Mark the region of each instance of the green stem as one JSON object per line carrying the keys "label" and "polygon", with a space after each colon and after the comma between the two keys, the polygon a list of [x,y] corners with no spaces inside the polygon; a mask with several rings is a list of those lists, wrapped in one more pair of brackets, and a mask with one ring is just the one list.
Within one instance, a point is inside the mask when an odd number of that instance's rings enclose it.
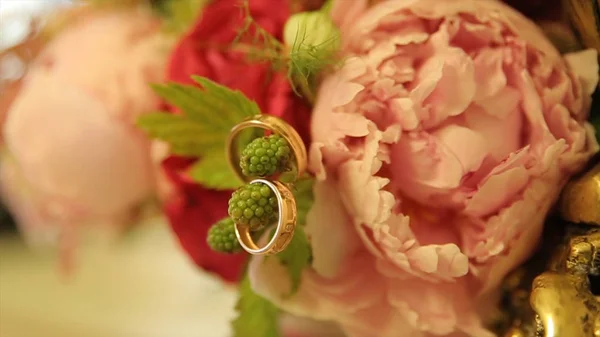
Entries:
{"label": "green stem", "polygon": [[303,78],[298,81],[294,81],[294,83],[296,83],[299,85],[302,96],[313,106],[316,100],[316,97],[309,83],[308,79]]}

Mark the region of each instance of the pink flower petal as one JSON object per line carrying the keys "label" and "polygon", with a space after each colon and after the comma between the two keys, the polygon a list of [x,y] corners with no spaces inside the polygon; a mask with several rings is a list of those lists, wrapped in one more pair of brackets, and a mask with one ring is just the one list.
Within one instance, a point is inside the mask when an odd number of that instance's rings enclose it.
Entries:
{"label": "pink flower petal", "polygon": [[349,257],[353,255],[359,246],[359,239],[352,226],[348,226],[350,219],[344,209],[342,202],[334,184],[330,182],[316,183],[313,191],[315,200],[314,205],[307,215],[306,232],[311,239],[311,243],[313,258],[313,262],[312,266],[317,273],[324,277],[329,278],[336,276],[340,269],[342,264],[346,262]]}
{"label": "pink flower petal", "polygon": [[490,176],[483,184],[475,194],[466,207],[465,212],[473,216],[482,217],[487,215],[501,207],[509,205],[515,196],[528,184],[529,176],[526,169],[521,167],[517,167],[496,175]]}
{"label": "pink flower petal", "polygon": [[484,135],[476,132],[468,128],[455,125],[449,125],[439,129],[431,134],[437,138],[439,142],[443,143],[447,149],[453,153],[461,164],[463,172],[463,174],[474,171],[478,169],[489,152]]}
{"label": "pink flower petal", "polygon": [[475,80],[477,84],[476,90],[476,94],[474,98],[477,101],[497,94],[507,85],[507,80],[502,68],[503,64],[503,56],[502,51],[490,49],[483,49],[474,59],[474,66]]}
{"label": "pink flower petal", "polygon": [[429,59],[421,68],[418,75],[417,85],[410,95],[418,102],[422,102],[423,106],[431,106],[431,116],[424,122],[430,125],[434,125],[450,116],[455,116],[461,114],[471,103],[475,96],[476,90],[474,68],[473,62],[465,52],[456,48],[452,48],[443,53],[435,56]]}
{"label": "pink flower petal", "polygon": [[404,183],[412,182],[424,186],[428,186],[440,189],[448,189],[458,187],[464,174],[463,167],[459,159],[443,144],[434,137],[429,135],[419,134],[410,134],[401,138],[397,144],[393,147],[392,158],[392,167],[396,162],[398,166],[395,170],[394,178],[398,179]]}

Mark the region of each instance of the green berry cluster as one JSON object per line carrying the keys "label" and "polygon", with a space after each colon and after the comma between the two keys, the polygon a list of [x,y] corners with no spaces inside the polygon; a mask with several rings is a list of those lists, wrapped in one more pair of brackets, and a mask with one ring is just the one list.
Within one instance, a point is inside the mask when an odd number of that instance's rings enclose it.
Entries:
{"label": "green berry cluster", "polygon": [[239,224],[248,225],[252,231],[259,230],[268,225],[272,222],[277,219],[278,211],[277,199],[272,190],[264,184],[260,183],[246,185],[240,188],[233,193],[229,203],[228,212],[234,223]]}
{"label": "green berry cluster", "polygon": [[264,137],[256,138],[245,147],[242,153],[240,164],[243,174],[247,176],[258,177],[266,177],[284,171],[288,165],[291,158],[291,148],[285,139],[279,135],[274,134]]}
{"label": "green berry cluster", "polygon": [[209,229],[207,237],[207,242],[210,248],[216,252],[227,253],[235,253],[241,251],[241,247],[237,239],[235,232],[235,224],[231,218],[225,218],[215,224]]}

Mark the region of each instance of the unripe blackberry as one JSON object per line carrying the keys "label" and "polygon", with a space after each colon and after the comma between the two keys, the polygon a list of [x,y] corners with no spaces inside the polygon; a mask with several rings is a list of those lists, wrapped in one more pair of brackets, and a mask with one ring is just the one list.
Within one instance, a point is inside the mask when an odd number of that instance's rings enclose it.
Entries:
{"label": "unripe blackberry", "polygon": [[241,247],[235,233],[235,224],[231,218],[225,218],[211,226],[208,232],[207,239],[207,243],[212,250],[223,253],[235,253],[241,251]]}
{"label": "unripe blackberry", "polygon": [[248,144],[242,152],[240,163],[241,168],[244,175],[254,177],[266,177],[284,171],[289,164],[292,155],[290,146],[284,138],[276,134],[268,136],[257,138]]}
{"label": "unripe blackberry", "polygon": [[234,222],[238,224],[248,225],[252,231],[259,230],[268,225],[272,222],[277,219],[278,211],[277,198],[271,189],[264,184],[260,183],[246,185],[240,188],[233,193],[229,203],[228,213]]}

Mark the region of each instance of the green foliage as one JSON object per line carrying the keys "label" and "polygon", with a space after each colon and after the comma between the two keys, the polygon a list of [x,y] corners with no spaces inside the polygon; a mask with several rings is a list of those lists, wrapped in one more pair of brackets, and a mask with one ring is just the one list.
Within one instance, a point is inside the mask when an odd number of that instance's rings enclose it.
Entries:
{"label": "green foliage", "polygon": [[301,282],[301,276],[304,269],[310,266],[312,259],[312,252],[310,243],[304,229],[306,221],[306,215],[313,203],[313,189],[314,179],[307,177],[301,179],[294,184],[293,194],[296,199],[297,211],[297,221],[298,225],[295,230],[292,240],[286,249],[280,253],[276,255],[279,260],[286,268],[289,274],[292,285],[291,293],[288,295],[293,295],[299,287]]}
{"label": "green foliage", "polygon": [[284,265],[289,274],[292,285],[291,292],[289,295],[293,295],[298,289],[301,283],[301,278],[304,268],[309,267],[311,262],[312,256],[311,248],[303,226],[297,226],[294,232],[294,235],[290,243],[285,250],[276,255],[282,265]]}
{"label": "green foliage", "polygon": [[235,189],[243,185],[243,183],[238,177],[233,174],[224,154],[223,151],[208,154],[203,157],[193,165],[188,173],[191,178],[196,182],[207,188],[218,190],[230,190]]}
{"label": "green foliage", "polygon": [[297,223],[302,226],[306,224],[306,215],[312,206],[313,202],[314,202],[313,189],[314,180],[311,178],[305,177],[296,182],[294,186],[293,193],[296,199],[297,211]]}
{"label": "green foliage", "polygon": [[182,114],[173,114],[160,112],[143,115],[137,121],[138,126],[146,132],[150,137],[161,140],[169,144],[172,153],[202,159],[192,167],[190,174],[194,180],[208,187],[218,189],[229,189],[241,186],[241,182],[227,165],[224,153],[227,138],[231,129],[246,118],[262,113],[256,103],[248,99],[241,93],[220,85],[202,77],[192,76],[201,88],[173,83],[162,85],[154,85],[153,88],[159,96],[180,110]]}
{"label": "green foliage", "polygon": [[161,1],[152,1],[152,2],[157,10],[164,18],[164,29],[166,33],[178,35],[182,34],[194,25],[200,15],[203,8],[211,0],[163,0]]}
{"label": "green foliage", "polygon": [[218,134],[212,132],[206,128],[199,124],[190,122],[185,116],[169,114],[162,112],[156,112],[141,116],[137,121],[137,125],[143,129],[150,137],[162,140],[169,143],[171,152],[178,155],[193,157],[197,157],[201,156],[205,153],[205,149],[211,149],[216,147],[219,143]]}
{"label": "green foliage", "polygon": [[267,300],[253,292],[247,276],[241,283],[239,289],[239,298],[236,307],[238,313],[238,317],[232,321],[233,337],[280,337],[281,335],[279,328],[279,311],[276,306]]}
{"label": "green foliage", "polygon": [[233,44],[233,48],[246,53],[251,61],[269,63],[275,71],[285,71],[293,89],[311,102],[315,100],[318,76],[321,72],[336,66],[341,62],[336,55],[339,47],[339,32],[331,20],[328,14],[330,3],[326,3],[320,11],[298,13],[289,18],[284,29],[285,43],[283,43],[261,27],[252,17],[249,10],[248,1],[244,3],[245,15],[245,22]]}

